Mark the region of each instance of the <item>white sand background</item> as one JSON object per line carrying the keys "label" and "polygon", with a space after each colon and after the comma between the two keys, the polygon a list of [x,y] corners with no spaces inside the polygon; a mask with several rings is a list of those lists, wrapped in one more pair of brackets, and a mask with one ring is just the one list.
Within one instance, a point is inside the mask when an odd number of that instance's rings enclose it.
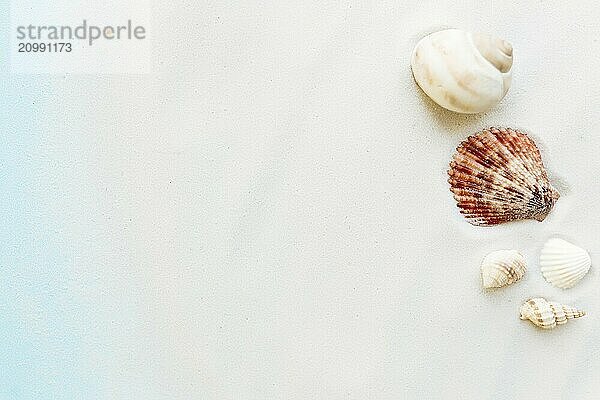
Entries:
{"label": "white sand background", "polygon": [[[47,134],[36,155],[53,166],[50,178],[39,183],[48,190],[48,210],[63,219],[75,264],[71,291],[89,300],[89,319],[81,340],[81,351],[106,391],[102,398],[213,399],[597,399],[600,388],[599,206],[600,138],[597,122],[600,99],[600,6],[595,2],[534,1],[520,2],[434,0],[430,1],[301,1],[253,2],[225,1],[157,3],[153,12],[154,74],[137,76],[50,76],[52,90],[41,100],[46,110],[41,122]],[[509,126],[530,133],[540,145],[545,164],[563,195],[546,222],[520,222],[492,228],[475,228],[460,217],[448,188],[446,170],[455,147],[468,136],[487,126]],[[492,33],[514,44],[514,83],[505,100],[491,112],[473,117],[440,110],[415,86],[410,69],[411,49],[422,36],[447,26]],[[545,239],[558,234],[591,251],[593,269],[577,287],[564,291],[549,286],[540,275],[537,259]],[[479,263],[486,252],[510,248],[521,249],[531,266],[524,280],[504,290],[487,293],[480,286]],[[542,296],[586,309],[589,315],[547,333],[518,318],[519,304],[529,296]]]}

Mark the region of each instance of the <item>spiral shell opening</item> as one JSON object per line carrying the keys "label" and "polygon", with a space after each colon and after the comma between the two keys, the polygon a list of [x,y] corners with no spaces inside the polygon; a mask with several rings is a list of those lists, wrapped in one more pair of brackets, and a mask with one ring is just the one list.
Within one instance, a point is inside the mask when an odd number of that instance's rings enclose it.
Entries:
{"label": "spiral shell opening", "polygon": [[512,68],[513,60],[513,48],[510,43],[502,39],[492,37],[489,35],[477,33],[479,34],[473,34],[473,42],[483,57],[501,72],[506,74]]}

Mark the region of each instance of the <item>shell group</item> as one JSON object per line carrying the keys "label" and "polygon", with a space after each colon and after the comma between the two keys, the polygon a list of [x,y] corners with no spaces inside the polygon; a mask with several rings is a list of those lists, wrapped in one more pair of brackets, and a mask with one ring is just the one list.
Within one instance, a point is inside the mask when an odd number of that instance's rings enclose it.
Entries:
{"label": "shell group", "polygon": [[554,286],[565,289],[573,287],[577,283],[586,275],[591,266],[591,258],[587,251],[560,238],[551,238],[545,244],[541,252],[540,261],[541,270],[544,277],[548,282]]}
{"label": "shell group", "polygon": [[543,298],[531,298],[524,303],[520,309],[520,319],[525,320],[527,319],[537,326],[543,329],[552,329],[559,325],[565,324],[570,319],[579,318],[585,315],[585,312],[570,306],[554,302],[550,302]]}
{"label": "shell group", "polygon": [[518,251],[512,250],[499,250],[488,254],[483,260],[481,267],[482,282],[484,288],[498,288],[515,283],[523,277],[526,271],[527,267],[525,259]]}
{"label": "shell group", "polygon": [[439,105],[449,110],[461,113],[480,113],[493,107],[505,96],[510,87],[512,76],[513,48],[507,41],[482,34],[466,32],[458,29],[449,29],[433,33],[420,40],[414,48],[411,64],[414,77],[417,83],[428,96]]}
{"label": "shell group", "polygon": [[451,161],[448,173],[450,186],[461,212],[470,223],[477,226],[489,226],[515,220],[533,219],[542,222],[549,213],[560,196],[550,183],[542,161],[541,155],[533,140],[525,134],[509,128],[490,128],[471,136],[461,143]]}

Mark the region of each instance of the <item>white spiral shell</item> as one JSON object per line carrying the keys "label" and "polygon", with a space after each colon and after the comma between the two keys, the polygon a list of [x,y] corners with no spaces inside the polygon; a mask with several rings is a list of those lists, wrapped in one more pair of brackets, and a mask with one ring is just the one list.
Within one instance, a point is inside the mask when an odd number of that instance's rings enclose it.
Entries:
{"label": "white spiral shell", "polygon": [[564,289],[573,287],[577,283],[586,275],[591,266],[591,259],[587,251],[564,240],[559,238],[551,238],[545,244],[541,252],[540,261],[541,270],[542,274],[547,281],[554,286]]}
{"label": "white spiral shell", "polygon": [[528,319],[537,326],[543,329],[552,329],[559,325],[567,323],[567,320],[581,317],[585,315],[586,313],[573,307],[554,302],[549,302],[543,298],[531,298],[524,303],[520,308],[520,319],[524,320]]}
{"label": "white spiral shell", "polygon": [[478,113],[486,111],[500,102],[510,88],[512,76],[513,49],[510,43],[484,34],[476,34],[456,29],[449,29],[433,33],[420,40],[415,47],[411,63],[413,74],[417,83],[428,96],[439,105],[449,110],[461,113]]}
{"label": "white spiral shell", "polygon": [[525,273],[527,266],[524,258],[517,250],[500,250],[488,254],[483,260],[481,266],[482,283],[484,288],[499,288],[513,283],[521,279]]}

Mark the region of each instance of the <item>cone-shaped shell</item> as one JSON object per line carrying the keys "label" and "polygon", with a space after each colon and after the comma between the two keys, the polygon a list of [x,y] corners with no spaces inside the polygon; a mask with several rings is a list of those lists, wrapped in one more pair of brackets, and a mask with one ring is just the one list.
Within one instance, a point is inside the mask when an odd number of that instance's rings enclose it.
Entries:
{"label": "cone-shaped shell", "polygon": [[462,113],[478,113],[488,110],[500,102],[509,89],[512,77],[513,48],[508,42],[483,34],[474,34],[456,29],[449,29],[430,34],[419,41],[414,50],[411,62],[412,71],[416,82],[431,99],[441,106],[449,110]]}
{"label": "cone-shaped shell", "polygon": [[587,251],[562,239],[556,238],[551,238],[545,244],[541,252],[540,261],[541,270],[544,277],[548,282],[554,286],[565,289],[573,287],[577,283],[586,275],[591,266],[591,259]]}
{"label": "cone-shaped shell", "polygon": [[524,303],[520,309],[520,319],[525,320],[529,320],[537,326],[543,329],[552,329],[558,325],[567,324],[567,320],[582,317],[586,313],[573,307],[554,302],[549,302],[543,298],[531,298]]}
{"label": "cone-shaped shell", "polygon": [[484,288],[499,288],[513,283],[521,279],[526,271],[526,262],[524,258],[518,251],[512,250],[495,251],[487,255],[483,260],[481,266],[482,283]]}
{"label": "cone-shaped shell", "polygon": [[478,226],[488,226],[515,220],[532,219],[542,222],[551,210],[560,195],[550,184],[538,149],[531,138],[517,130],[490,128],[470,137],[461,143],[454,156],[448,172],[450,186],[461,212],[471,224]]}

